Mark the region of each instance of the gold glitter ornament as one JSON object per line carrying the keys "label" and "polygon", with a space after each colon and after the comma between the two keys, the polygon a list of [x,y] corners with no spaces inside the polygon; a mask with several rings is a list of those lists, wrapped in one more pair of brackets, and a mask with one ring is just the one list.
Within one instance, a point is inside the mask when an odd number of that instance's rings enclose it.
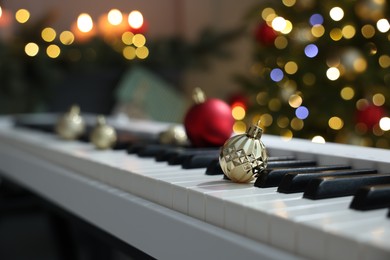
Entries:
{"label": "gold glitter ornament", "polygon": [[83,118],[81,117],[80,112],[80,107],[76,105],[72,105],[68,112],[64,114],[64,115],[60,117],[55,126],[55,132],[62,138],[68,140],[73,140],[79,138],[85,131],[85,123]]}
{"label": "gold glitter ornament", "polygon": [[222,146],[219,158],[220,165],[224,173],[232,182],[245,183],[252,181],[258,173],[262,172],[267,167],[268,158],[265,145],[263,143],[260,139],[263,131],[258,125],[252,125],[245,134],[238,135],[234,136],[227,140],[223,146]]}
{"label": "gold glitter ornament", "polygon": [[104,116],[101,115],[97,117],[97,122],[95,127],[92,131],[90,137],[91,142],[94,144],[97,149],[107,149],[113,147],[117,140],[117,137],[116,130],[112,127],[107,124]]}

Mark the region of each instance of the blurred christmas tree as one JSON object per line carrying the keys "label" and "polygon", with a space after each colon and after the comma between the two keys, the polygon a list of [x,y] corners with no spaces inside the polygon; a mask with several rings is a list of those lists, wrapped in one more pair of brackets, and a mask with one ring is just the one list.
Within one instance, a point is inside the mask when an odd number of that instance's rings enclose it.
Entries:
{"label": "blurred christmas tree", "polygon": [[250,78],[242,76],[236,77],[249,95],[246,112],[240,106],[236,116],[238,129],[246,121],[256,121],[260,118],[266,133],[279,135],[289,138],[295,137],[334,142],[349,143],[380,147],[390,147],[390,128],[388,114],[390,110],[390,53],[389,8],[386,4],[386,0],[340,0],[336,1],[296,0],[265,1],[251,10],[250,20],[254,27],[253,41],[255,46]]}

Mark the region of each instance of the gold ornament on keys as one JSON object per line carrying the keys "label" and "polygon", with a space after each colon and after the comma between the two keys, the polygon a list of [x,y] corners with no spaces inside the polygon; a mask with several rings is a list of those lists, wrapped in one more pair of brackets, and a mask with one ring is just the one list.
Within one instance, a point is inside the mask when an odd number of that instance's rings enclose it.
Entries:
{"label": "gold ornament on keys", "polygon": [[106,149],[110,148],[116,143],[117,139],[117,135],[115,129],[107,124],[104,116],[101,115],[97,117],[97,122],[95,127],[92,131],[90,137],[91,142],[94,144],[97,149]]}
{"label": "gold ornament on keys", "polygon": [[171,125],[166,131],[162,132],[159,136],[159,140],[161,144],[176,145],[183,146],[187,144],[188,144],[188,139],[185,130],[182,126],[178,125]]}
{"label": "gold ornament on keys", "polygon": [[76,105],[72,105],[69,111],[59,118],[59,119],[55,127],[55,130],[58,135],[62,138],[68,140],[72,140],[76,139],[82,135],[85,131],[85,123],[83,118],[81,117],[80,112],[80,107]]}
{"label": "gold ornament on keys", "polygon": [[258,173],[262,172],[267,166],[268,158],[265,146],[260,139],[263,132],[262,128],[259,127],[259,121],[257,125],[252,125],[245,134],[238,135],[234,136],[227,140],[223,146],[222,146],[219,158],[220,166],[227,177],[234,182],[245,183],[252,181]]}

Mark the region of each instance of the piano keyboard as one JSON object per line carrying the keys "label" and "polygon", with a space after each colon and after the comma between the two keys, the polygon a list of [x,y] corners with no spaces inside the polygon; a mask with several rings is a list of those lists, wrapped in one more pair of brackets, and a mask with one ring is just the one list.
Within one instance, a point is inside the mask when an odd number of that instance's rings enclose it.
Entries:
{"label": "piano keyboard", "polygon": [[[184,217],[189,221],[196,219],[197,232],[208,233],[207,229],[213,230],[215,236],[226,243],[222,247],[206,245],[199,241],[193,244],[206,247],[186,256],[187,259],[198,258],[201,250],[211,255],[232,259],[238,257],[280,259],[308,258],[313,259],[390,259],[390,221],[388,217],[389,195],[390,152],[385,150],[337,144],[316,144],[303,140],[284,141],[278,137],[264,135],[262,139],[271,157],[269,171],[260,176],[254,183],[244,184],[232,183],[220,174],[215,151],[176,153],[176,158],[172,157],[175,149],[170,149],[170,156],[164,157],[160,145],[143,145],[133,149],[95,150],[92,144],[79,141],[64,141],[50,133],[24,128],[15,128],[7,117],[0,120],[0,169],[12,177],[18,167],[10,163],[27,158],[35,158],[76,174],[81,178],[94,181],[96,185],[114,190],[123,196],[133,196],[131,201],[143,201],[145,205],[172,211],[172,219]],[[154,136],[166,128],[165,124],[138,121],[134,123],[138,129],[147,129],[150,136]],[[162,250],[156,252],[148,242],[145,250],[158,258],[178,257],[179,253],[167,256]],[[35,177],[24,174],[17,180],[23,182],[23,177],[31,180]],[[159,241],[167,244],[166,252],[175,247],[166,241]],[[39,186],[43,188],[46,180],[41,178]],[[46,196],[57,192],[54,186],[50,191]],[[189,160],[197,158],[200,162],[192,164]],[[286,175],[283,171],[294,168]],[[187,253],[189,249],[182,244]],[[351,209],[351,206],[362,210]],[[131,129],[130,121],[127,129]]]}

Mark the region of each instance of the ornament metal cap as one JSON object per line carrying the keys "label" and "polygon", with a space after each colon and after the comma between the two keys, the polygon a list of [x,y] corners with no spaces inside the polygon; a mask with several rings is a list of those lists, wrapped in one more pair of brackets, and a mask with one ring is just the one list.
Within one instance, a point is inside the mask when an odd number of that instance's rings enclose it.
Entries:
{"label": "ornament metal cap", "polygon": [[192,96],[195,103],[197,104],[204,103],[206,99],[206,97],[204,93],[201,89],[202,88],[196,87],[193,92],[193,96]]}
{"label": "ornament metal cap", "polygon": [[255,124],[254,124],[247,130],[246,135],[250,138],[260,139],[263,133],[263,129],[259,126],[260,124],[260,119],[255,126]]}

